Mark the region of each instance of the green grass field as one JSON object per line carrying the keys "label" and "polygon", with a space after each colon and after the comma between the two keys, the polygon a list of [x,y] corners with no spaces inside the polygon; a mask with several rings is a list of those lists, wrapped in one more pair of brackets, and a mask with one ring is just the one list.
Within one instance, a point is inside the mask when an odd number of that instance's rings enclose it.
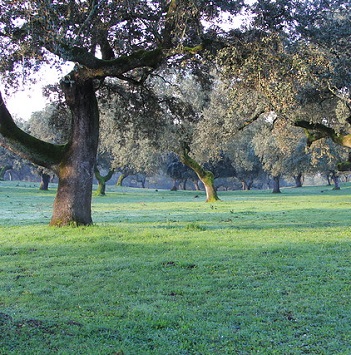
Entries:
{"label": "green grass field", "polygon": [[203,193],[187,191],[174,192],[108,187],[106,197],[93,197],[94,226],[74,228],[48,228],[55,189],[44,193],[31,183],[0,182],[0,354],[270,354],[351,354],[351,230],[350,226],[351,186],[345,184],[339,192],[327,187],[304,187],[300,189],[284,189],[282,194],[276,196],[269,191],[248,191],[220,192],[221,202],[207,205]]}

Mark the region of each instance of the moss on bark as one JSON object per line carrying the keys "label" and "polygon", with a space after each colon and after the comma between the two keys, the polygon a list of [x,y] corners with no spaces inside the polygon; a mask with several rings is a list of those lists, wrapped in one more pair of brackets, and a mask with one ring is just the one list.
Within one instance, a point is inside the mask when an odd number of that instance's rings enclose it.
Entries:
{"label": "moss on bark", "polygon": [[206,194],[206,202],[215,202],[220,200],[214,185],[214,174],[210,171],[204,169],[199,163],[189,156],[190,148],[186,145],[181,148],[180,154],[180,159],[182,163],[186,165],[194,171],[205,186]]}

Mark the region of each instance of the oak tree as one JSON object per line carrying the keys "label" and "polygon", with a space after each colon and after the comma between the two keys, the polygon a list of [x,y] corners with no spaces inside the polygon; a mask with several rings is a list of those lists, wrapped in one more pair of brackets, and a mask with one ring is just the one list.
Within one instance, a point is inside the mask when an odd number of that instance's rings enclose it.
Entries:
{"label": "oak tree", "polygon": [[23,131],[16,124],[6,107],[4,97],[0,94],[0,132],[3,137],[1,145],[34,162],[55,172],[59,179],[58,189],[54,204],[51,225],[87,225],[92,223],[91,208],[92,185],[99,135],[99,111],[97,95],[107,77],[137,85],[141,85],[149,75],[163,64],[180,62],[211,46],[205,35],[214,30],[203,25],[201,21],[217,18],[223,9],[234,14],[242,8],[243,1],[210,1],[160,0],[156,1],[126,0],[115,1],[103,0],[69,1],[16,1],[2,0],[0,7],[0,48],[2,55],[0,61],[0,71],[3,82],[8,88],[15,87],[17,78],[39,69],[45,63],[49,63],[51,67],[58,67],[64,62],[75,63],[73,70],[62,78],[60,86],[71,114],[71,129],[68,141],[63,144],[55,144],[38,139]]}

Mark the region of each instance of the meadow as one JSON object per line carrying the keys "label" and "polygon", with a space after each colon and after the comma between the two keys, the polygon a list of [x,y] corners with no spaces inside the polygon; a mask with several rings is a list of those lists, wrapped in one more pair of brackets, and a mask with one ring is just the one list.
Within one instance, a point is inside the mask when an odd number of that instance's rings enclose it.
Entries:
{"label": "meadow", "polygon": [[282,189],[283,193],[276,196],[269,191],[236,191],[220,192],[221,202],[214,204],[205,203],[204,193],[192,191],[169,191],[107,187],[107,196],[93,198],[93,227],[55,228],[48,226],[55,192],[54,186],[48,191],[40,191],[34,183],[0,182],[0,354],[274,354],[351,354],[351,230],[350,225],[351,185],[344,184],[338,192],[327,186]]}

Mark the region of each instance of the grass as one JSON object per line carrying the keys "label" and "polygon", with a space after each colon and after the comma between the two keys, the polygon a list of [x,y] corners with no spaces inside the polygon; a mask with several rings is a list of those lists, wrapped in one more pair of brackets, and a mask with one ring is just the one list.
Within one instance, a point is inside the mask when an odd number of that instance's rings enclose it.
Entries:
{"label": "grass", "polygon": [[206,204],[204,194],[187,191],[179,192],[109,188],[107,197],[95,197],[93,203],[95,226],[75,228],[49,228],[48,224],[55,191],[41,192],[32,184],[1,182],[0,190],[0,354],[316,354],[351,354],[351,270],[350,185],[346,185],[338,192],[325,187],[305,187],[301,189],[285,189],[281,195],[273,195],[269,191],[221,192],[222,201],[216,204]]}

